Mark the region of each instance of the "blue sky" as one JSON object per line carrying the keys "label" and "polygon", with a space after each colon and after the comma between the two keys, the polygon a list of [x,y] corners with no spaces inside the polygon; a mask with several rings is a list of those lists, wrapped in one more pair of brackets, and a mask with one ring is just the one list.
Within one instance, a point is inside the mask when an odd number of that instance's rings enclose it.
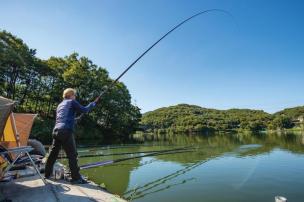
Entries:
{"label": "blue sky", "polygon": [[11,32],[21,38],[32,48],[37,48],[37,56],[45,59],[51,56],[64,56],[76,51],[81,55],[89,57],[94,63],[107,69],[112,78],[116,77],[140,54],[156,40],[173,26],[188,16],[205,9],[218,8],[230,11],[237,22],[237,26],[229,17],[220,13],[212,13],[198,17],[186,24],[163,41],[151,51],[130,70],[122,80],[129,89],[133,100],[144,112],[161,107],[183,103],[196,104],[204,107],[221,109],[236,108],[245,108],[262,109],[268,112],[274,112],[285,108],[304,104],[303,84],[304,66],[304,5],[303,1],[261,0],[210,0],[206,1],[174,0],[137,0],[45,1],[23,0],[25,1],[2,0],[0,10],[0,28]]}

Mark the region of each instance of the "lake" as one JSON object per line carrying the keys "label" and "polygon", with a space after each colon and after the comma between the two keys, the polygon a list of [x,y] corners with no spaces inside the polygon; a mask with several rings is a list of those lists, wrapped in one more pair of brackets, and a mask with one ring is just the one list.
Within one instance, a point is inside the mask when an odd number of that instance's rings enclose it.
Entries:
{"label": "lake", "polygon": [[[264,201],[273,201],[276,195],[286,196],[289,202],[304,201],[304,135],[289,133],[287,134],[223,134],[206,136],[202,135],[153,135],[139,136],[135,139],[140,143],[107,148],[96,148],[92,147],[79,149],[79,155],[94,154],[101,154],[110,156],[79,158],[79,165],[92,162],[145,155],[144,151],[167,150],[189,146],[194,148],[190,150],[154,156],[148,156],[100,167],[83,170],[82,174],[99,184],[103,184],[109,192],[119,195],[129,200],[146,202],[165,201],[183,202],[187,201],[196,202],[205,201],[209,202]],[[136,154],[111,155],[121,153],[134,153]]]}

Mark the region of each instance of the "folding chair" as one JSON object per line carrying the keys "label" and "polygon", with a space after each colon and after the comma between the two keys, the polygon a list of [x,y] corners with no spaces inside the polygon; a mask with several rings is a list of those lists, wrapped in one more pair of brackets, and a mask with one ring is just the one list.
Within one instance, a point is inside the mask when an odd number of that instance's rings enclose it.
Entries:
{"label": "folding chair", "polygon": [[[30,163],[34,168],[39,176],[46,185],[47,183],[44,178],[41,174],[29,152],[34,149],[30,146],[26,146],[30,130],[32,126],[34,119],[36,115],[30,114],[18,114],[20,115],[12,113],[15,102],[5,98],[0,97],[0,146],[1,144],[0,156],[5,160],[8,165],[3,171],[2,174],[3,176],[15,165],[19,163],[24,163],[24,158],[22,159],[23,156],[26,156],[29,160]],[[19,129],[16,125],[16,118],[20,119],[19,120]],[[20,138],[19,130],[25,134]]]}

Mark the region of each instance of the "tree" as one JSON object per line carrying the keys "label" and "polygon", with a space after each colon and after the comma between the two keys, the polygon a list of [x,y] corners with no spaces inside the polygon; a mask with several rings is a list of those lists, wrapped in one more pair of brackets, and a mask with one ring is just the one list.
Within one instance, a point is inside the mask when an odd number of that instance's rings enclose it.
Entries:
{"label": "tree", "polygon": [[222,110],[208,109],[193,105],[181,104],[179,105],[161,108],[144,114],[141,122],[142,128],[145,128],[147,130],[152,129],[167,129],[171,131],[186,132],[202,132],[225,131],[237,130],[241,129],[245,130],[256,131],[265,130],[266,126],[271,120],[271,115],[259,110],[237,109],[226,110]]}
{"label": "tree", "polygon": [[[40,117],[37,122],[35,130],[36,134],[43,135],[38,131],[45,131],[38,127],[45,127],[49,132],[44,135],[50,137],[51,129],[45,125],[53,125],[53,121],[56,107],[62,99],[62,91],[66,88],[71,87],[76,88],[78,100],[83,104],[87,104],[95,99],[102,90],[108,87],[113,80],[109,76],[105,68],[100,67],[95,64],[87,57],[80,57],[77,52],[65,57],[51,57],[47,60],[41,60],[35,56],[36,52],[35,49],[31,49],[20,39],[3,30],[0,34],[0,93],[4,96],[19,101],[17,110],[21,112],[29,112],[38,113]],[[110,134],[115,138],[120,139],[124,139],[137,128],[138,123],[141,116],[139,108],[131,103],[131,97],[127,88],[123,83],[119,82],[103,96],[99,105],[78,124],[79,128],[82,133],[77,134],[79,138],[88,139],[93,139],[96,133],[105,135]],[[83,134],[89,132],[88,134]]]}
{"label": "tree", "polygon": [[30,80],[35,72],[35,70],[39,67],[36,56],[35,58],[36,50],[34,49],[30,49],[22,40],[11,34],[3,30],[0,34],[0,59],[1,85],[1,90],[8,98],[15,99],[23,98],[27,92],[27,85],[29,85],[31,81]]}
{"label": "tree", "polygon": [[272,122],[273,127],[277,129],[288,129],[294,127],[294,123],[293,123],[291,118],[286,116],[277,116]]}

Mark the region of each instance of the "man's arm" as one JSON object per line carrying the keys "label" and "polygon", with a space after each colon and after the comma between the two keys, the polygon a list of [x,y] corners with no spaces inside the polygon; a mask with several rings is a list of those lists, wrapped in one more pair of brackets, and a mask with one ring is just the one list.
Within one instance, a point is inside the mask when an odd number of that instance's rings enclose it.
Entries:
{"label": "man's arm", "polygon": [[96,104],[95,102],[92,102],[86,106],[82,106],[78,101],[74,100],[73,99],[72,106],[76,111],[83,113],[86,113],[90,111]]}

